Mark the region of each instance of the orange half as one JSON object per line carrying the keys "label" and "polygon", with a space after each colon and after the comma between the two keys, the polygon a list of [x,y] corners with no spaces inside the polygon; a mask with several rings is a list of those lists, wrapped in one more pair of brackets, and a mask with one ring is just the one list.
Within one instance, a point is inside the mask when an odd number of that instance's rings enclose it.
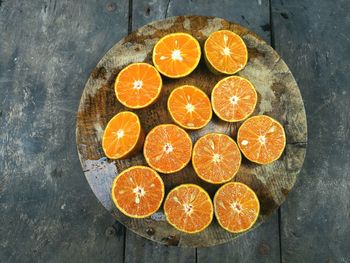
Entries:
{"label": "orange half", "polygon": [[168,99],[168,109],[170,114],[172,118],[176,123],[184,128],[189,129],[198,129],[202,128],[208,124],[212,116],[212,111],[210,101],[207,95],[200,89],[194,86],[188,85],[184,85],[173,90],[170,95]]}
{"label": "orange half", "polygon": [[123,111],[114,116],[108,123],[104,131],[102,142],[102,147],[105,154],[108,158],[113,159],[121,159],[129,157],[141,149],[144,139],[144,134],[141,128],[140,120],[136,114],[132,112],[127,111]]}
{"label": "orange half", "polygon": [[146,137],[144,145],[144,156],[147,162],[151,167],[159,172],[164,173],[173,173],[179,171],[185,167],[189,162],[191,158],[192,147],[192,143],[191,139],[187,133],[181,128],[175,125],[171,124],[163,124],[155,127],[150,131]]}
{"label": "orange half", "polygon": [[200,46],[198,42],[194,37],[189,34],[185,33],[172,33],[174,34],[169,34],[161,38],[156,44],[153,50],[153,63],[159,72],[164,75],[171,78],[178,78],[186,76],[190,74],[197,66],[200,60],[201,55],[201,51]]}
{"label": "orange half", "polygon": [[242,38],[238,35],[231,31],[227,30],[221,30],[212,33],[205,42],[204,49],[205,56],[206,60],[212,68],[216,71],[222,73],[229,74],[233,74],[243,69],[247,63],[248,57],[248,53],[247,48]]}
{"label": "orange half", "polygon": [[232,138],[224,134],[216,133],[210,133],[198,139],[193,148],[192,164],[198,176],[205,181],[215,184],[220,184],[233,179],[239,169],[241,162],[241,154],[237,145]]}
{"label": "orange half", "polygon": [[196,185],[192,184],[183,184],[176,187],[170,191],[165,200],[164,205],[164,212],[166,216],[167,221],[174,227],[180,231],[188,233],[197,233],[202,231],[209,226],[212,221],[213,217],[213,205],[211,200],[207,192],[202,188]]}
{"label": "orange half", "polygon": [[116,79],[115,84],[115,93],[117,98],[120,103],[127,107],[135,109],[143,108],[148,106],[155,102],[159,96],[161,91],[162,85],[162,80],[160,75],[156,68],[149,64],[145,63],[133,63],[121,70]]}
{"label": "orange half", "polygon": [[160,207],[164,197],[164,184],[160,176],[151,168],[143,166],[133,166],[120,173],[115,179],[112,186],[112,199],[117,208],[124,214],[133,218],[144,218],[149,216],[156,212]]}
{"label": "orange half", "polygon": [[243,232],[249,229],[253,226],[257,219],[259,215],[260,207],[259,201],[254,191],[244,184],[237,182],[231,182],[227,183],[218,189],[214,197],[214,204],[215,214],[219,224],[226,230],[233,233],[238,233]]}
{"label": "orange half", "polygon": [[248,119],[241,125],[238,131],[237,137],[237,141],[240,148],[245,157],[251,161],[260,164],[268,164],[280,158],[286,144],[286,139],[284,130],[281,124],[272,118],[268,116],[264,115],[258,115],[260,116],[255,116]]}
{"label": "orange half", "polygon": [[257,94],[255,89],[252,83],[248,80],[244,78],[237,76],[229,76],[219,81],[215,86],[212,91],[211,97],[211,101],[213,110],[218,117],[223,120],[229,122],[236,122],[241,121],[245,119],[253,113],[256,106],[257,100]]}

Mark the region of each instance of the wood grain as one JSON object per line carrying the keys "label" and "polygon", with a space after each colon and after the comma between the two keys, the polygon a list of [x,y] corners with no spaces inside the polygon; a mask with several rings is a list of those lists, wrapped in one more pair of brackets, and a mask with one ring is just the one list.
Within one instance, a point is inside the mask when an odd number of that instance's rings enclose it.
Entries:
{"label": "wood grain", "polygon": [[[115,77],[122,68],[132,62],[144,61],[150,62],[152,48],[158,39],[168,33],[181,31],[191,33],[202,43],[211,32],[221,29],[230,29],[242,36],[248,47],[250,59],[246,68],[240,72],[241,76],[248,78],[255,86],[259,95],[259,99],[255,114],[267,114],[279,120],[285,127],[287,138],[287,145],[286,150],[281,159],[268,166],[257,166],[245,160],[235,179],[247,184],[256,191],[261,203],[262,210],[256,227],[260,224],[274,211],[278,208],[293,185],[304,159],[306,140],[306,120],[302,100],[297,86],[287,66],[274,50],[252,32],[236,24],[217,18],[190,16],[186,17],[174,17],[164,20],[154,22],[139,29],[128,36],[113,47],[102,59],[97,66],[97,70],[106,72],[102,77],[91,76],[86,85],[79,107],[77,123],[77,146],[82,165],[87,179],[93,191],[104,206],[114,214],[116,218],[130,229],[147,238],[167,244],[169,238],[177,240],[170,245],[199,247],[200,246],[209,246],[226,242],[238,236],[227,232],[219,227],[216,221],[206,230],[201,233],[194,235],[180,233],[167,224],[161,211],[156,216],[142,220],[131,219],[124,216],[115,208],[110,199],[110,192],[111,182],[117,173],[132,165],[145,164],[142,153],[128,160],[116,161],[110,161],[105,158],[101,146],[101,137],[105,126],[109,119],[118,112],[125,109],[114,97],[113,85]],[[181,79],[173,80],[165,78],[163,92],[159,101],[147,109],[136,111],[146,132],[156,125],[162,123],[171,123],[171,119],[166,110],[167,95],[177,86],[184,84],[195,84],[209,94],[214,85],[222,76],[211,74],[202,62],[199,67],[189,76]],[[202,185],[212,196],[218,187],[203,182],[196,176],[191,166],[187,166],[184,170],[172,175],[162,175],[167,191],[173,187],[185,182],[193,182]],[[225,123],[214,117],[210,124],[198,131],[189,132],[193,141],[205,134],[213,131],[226,133],[234,137],[240,124],[231,124]],[[148,228],[153,228],[155,232],[151,235],[146,233]]]}
{"label": "wood grain", "polygon": [[350,41],[349,37],[350,27],[350,14],[345,10],[350,10],[350,1],[302,1],[298,0],[293,2],[285,1],[273,1],[272,9],[274,18],[275,42],[276,48],[281,54],[295,74],[304,99],[308,117],[309,134],[308,149],[303,170],[300,174],[295,188],[281,210],[281,226],[282,258],[283,262],[350,262],[350,182],[349,178],[350,170],[350,117],[349,113],[350,103],[349,89],[350,77]]}
{"label": "wood grain", "polygon": [[91,72],[100,58],[112,45],[127,34],[128,14],[128,1],[118,1],[118,8],[113,11],[108,10],[109,1],[47,1],[27,1],[15,0],[13,1],[0,1],[0,169],[0,262],[105,262],[110,258],[117,262],[123,261],[124,239],[124,227],[116,221],[98,202],[88,186],[82,172],[76,150],[75,135],[76,112],[84,85]]}
{"label": "wood grain", "polygon": [[[201,0],[91,1],[75,1],[43,0],[38,1],[2,0],[0,6],[0,181],[0,262],[124,262],[153,262],[158,258],[168,262],[247,262],[277,262],[280,251],[284,262],[350,262],[349,239],[350,235],[349,194],[349,110],[349,25],[349,1],[339,0],[299,1],[271,0],[271,25],[268,0],[223,0],[219,1]],[[75,147],[75,116],[80,97],[86,80],[101,56],[128,31],[128,3],[133,6],[132,25],[136,28],[148,22],[168,16],[190,14],[219,16],[238,23],[249,28],[268,42],[271,31],[277,50],[291,69],[299,85],[308,115],[308,148],[304,166],[287,200],[281,207],[281,248],[278,244],[278,222],[275,212],[265,224],[228,244],[207,248],[199,248],[195,259],[194,249],[167,247],[137,236],[128,230],[124,248],[124,227],[115,222],[107,210],[100,205],[83,177]],[[137,260],[132,256],[137,250],[140,256]],[[104,75],[102,71],[95,71],[95,76]],[[147,5],[151,9],[147,16]]]}

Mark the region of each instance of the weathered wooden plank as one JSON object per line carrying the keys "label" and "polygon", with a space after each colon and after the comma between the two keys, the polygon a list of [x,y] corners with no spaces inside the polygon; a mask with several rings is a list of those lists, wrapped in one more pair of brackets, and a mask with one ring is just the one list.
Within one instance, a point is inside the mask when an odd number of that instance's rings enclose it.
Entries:
{"label": "weathered wooden plank", "polygon": [[251,0],[247,1],[229,0],[216,1],[208,0],[185,0],[181,1],[171,0],[148,0],[146,1],[133,1],[133,28],[137,28],[151,21],[162,19],[166,17],[175,16],[187,15],[212,16],[226,19],[246,27],[256,33],[266,41],[270,40],[269,4],[269,0]]}
{"label": "weathered wooden plank", "polygon": [[247,262],[279,262],[280,258],[279,247],[278,219],[275,213],[269,220],[257,229],[246,234],[246,235],[225,244],[208,248],[197,248],[197,262],[220,263]]}
{"label": "weathered wooden plank", "polygon": [[75,119],[77,106],[87,78],[101,56],[119,39],[127,33],[127,18],[128,0],[118,1],[117,5],[104,1],[0,1],[0,127],[0,214],[0,262],[122,262],[123,255],[124,230],[98,202],[90,190],[81,170],[75,147]]}
{"label": "weathered wooden plank", "polygon": [[350,171],[350,145],[349,141],[350,131],[349,98],[350,44],[349,34],[350,30],[349,1],[304,1],[272,1],[273,26],[276,48],[288,64],[297,80],[303,96],[308,116],[309,135],[308,148],[304,168],[293,191],[281,209],[282,226],[282,256],[283,262],[350,262],[350,252],[349,248],[350,240],[350,201],[349,197],[350,187],[349,175]]}
{"label": "weathered wooden plank", "polygon": [[191,248],[180,248],[172,246],[171,242],[174,242],[171,240],[169,240],[169,246],[165,246],[162,244],[151,241],[144,238],[134,233],[127,229],[126,235],[125,250],[125,263],[143,263],[141,262],[149,263],[162,263],[166,262],[195,263],[196,261],[196,253],[195,249]]}

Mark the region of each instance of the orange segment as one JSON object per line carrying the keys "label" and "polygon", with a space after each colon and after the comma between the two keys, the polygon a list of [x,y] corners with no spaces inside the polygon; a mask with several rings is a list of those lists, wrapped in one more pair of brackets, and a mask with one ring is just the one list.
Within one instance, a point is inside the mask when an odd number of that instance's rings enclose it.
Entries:
{"label": "orange segment", "polygon": [[249,229],[253,226],[257,219],[259,214],[260,208],[259,200],[253,190],[244,184],[236,182],[231,182],[226,184],[219,188],[214,197],[214,202],[215,214],[218,221],[221,226],[228,231],[234,233],[239,233],[245,231]]}
{"label": "orange segment", "polygon": [[193,86],[188,85],[184,85],[173,90],[170,95],[168,99],[168,109],[170,114],[172,118],[176,123],[184,128],[189,129],[199,129],[203,127],[208,124],[212,116],[212,113],[210,101],[207,95],[201,90]]}
{"label": "orange segment", "polygon": [[112,186],[112,199],[119,210],[124,214],[130,217],[137,218],[142,218],[150,216],[158,210],[164,198],[164,184],[160,176],[151,168],[143,166],[133,166],[119,174],[115,179]]}
{"label": "orange segment", "polygon": [[268,164],[278,159],[281,155],[285,147],[286,141],[285,133],[283,128],[281,124],[272,118],[265,115],[258,115],[260,116],[255,116],[248,119],[241,125],[238,131],[237,140],[239,146],[242,152],[246,158],[253,162],[261,164]]}
{"label": "orange segment", "polygon": [[168,222],[177,229],[184,232],[189,233],[197,233],[204,230],[211,222],[213,218],[213,205],[211,200],[208,194],[205,190],[198,186],[193,184],[183,184],[175,188],[168,194],[164,203],[164,211]]}
{"label": "orange segment", "polygon": [[201,55],[201,51],[200,46],[197,40],[192,36],[186,33],[174,33],[165,36],[158,41],[155,46],[153,52],[153,63],[160,73],[168,77],[172,78],[176,78],[183,77],[190,74],[197,66],[200,60]]}
{"label": "orange segment", "polygon": [[202,179],[210,183],[219,184],[229,181],[236,175],[241,163],[241,154],[237,145],[232,138],[224,134],[214,133],[210,133],[200,138],[195,144],[193,149],[192,164],[198,176]]}
{"label": "orange segment", "polygon": [[237,122],[245,119],[252,114],[255,108],[257,101],[257,94],[255,89],[252,83],[246,79],[238,76],[231,76],[223,79],[218,82],[215,86],[212,91],[211,100],[212,106],[215,113],[219,118],[225,121],[232,122]]}
{"label": "orange segment", "polygon": [[127,111],[119,113],[112,118],[108,123],[104,131],[102,142],[102,146],[105,154],[108,158],[113,159],[119,159],[126,158],[130,156],[142,148],[142,144],[144,139],[144,135],[141,126],[140,121],[138,117],[135,113]]}
{"label": "orange segment", "polygon": [[152,104],[159,96],[161,91],[162,85],[162,80],[160,75],[156,68],[149,64],[145,63],[133,63],[121,70],[116,79],[115,84],[115,93],[118,100],[122,104],[127,107],[135,109],[143,108]]}
{"label": "orange segment", "polygon": [[242,38],[233,32],[228,30],[223,30],[214,32],[209,36],[205,42],[204,49],[206,60],[213,69],[221,73],[229,74],[233,74],[243,69],[247,62],[248,57],[248,53],[247,48]]}
{"label": "orange segment", "polygon": [[155,127],[150,131],[146,137],[144,147],[144,155],[147,162],[151,167],[160,172],[165,173],[173,173],[178,171],[184,168],[188,163],[190,161],[192,148],[192,142],[188,134],[181,128],[175,125],[171,124],[163,124]]}

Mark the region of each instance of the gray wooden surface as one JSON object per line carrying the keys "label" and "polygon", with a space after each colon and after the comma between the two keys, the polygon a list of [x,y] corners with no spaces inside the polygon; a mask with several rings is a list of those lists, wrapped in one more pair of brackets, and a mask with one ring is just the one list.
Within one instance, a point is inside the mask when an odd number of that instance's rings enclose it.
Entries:
{"label": "gray wooden surface", "polygon": [[[350,187],[349,100],[350,19],[349,14],[350,4],[348,0],[325,1],[280,0],[218,1],[181,0],[159,1],[104,1],[37,1],[1,0],[0,5],[0,225],[0,262],[280,262],[350,262]],[[221,17],[242,24],[272,43],[293,72],[303,96],[308,117],[309,141],[305,164],[296,185],[278,214],[273,215],[268,222],[239,239],[227,244],[207,249],[183,249],[162,246],[141,238],[126,230],[101,206],[89,188],[81,170],[75,147],[75,116],[81,93],[87,78],[102,55],[130,30],[156,19],[176,15],[186,14],[209,15]]]}

